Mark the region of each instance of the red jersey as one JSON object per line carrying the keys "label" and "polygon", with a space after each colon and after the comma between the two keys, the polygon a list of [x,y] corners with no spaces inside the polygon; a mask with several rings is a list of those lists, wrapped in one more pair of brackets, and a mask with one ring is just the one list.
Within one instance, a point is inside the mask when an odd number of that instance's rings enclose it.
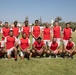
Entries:
{"label": "red jersey", "polygon": [[43,47],[44,43],[42,40],[39,44],[36,40],[33,45],[34,45],[37,50],[39,50]]}
{"label": "red jersey", "polygon": [[40,33],[40,26],[33,26],[32,32],[33,30],[33,34],[37,39],[39,37]]}
{"label": "red jersey", "polygon": [[59,38],[60,38],[61,34],[61,27],[59,26],[54,26],[53,29],[53,33],[54,37]]}
{"label": "red jersey", "polygon": [[66,46],[67,51],[68,50],[71,50],[73,46],[75,46],[74,42],[69,43],[69,41]]}
{"label": "red jersey", "polygon": [[23,49],[27,49],[29,47],[30,41],[28,38],[24,39],[25,38],[21,38],[19,42],[21,48]]}
{"label": "red jersey", "polygon": [[25,27],[27,26],[23,26],[21,30],[23,33],[26,33],[26,37],[29,37],[29,35],[31,31],[30,30],[30,26]]}
{"label": "red jersey", "polygon": [[[1,32],[4,36],[5,37],[9,35],[10,28],[5,28],[5,27],[1,29]],[[3,40],[4,40],[3,36],[2,39]]]}
{"label": "red jersey", "polygon": [[72,29],[70,28],[64,28],[63,31],[63,35],[64,35],[63,39],[65,40],[69,40],[69,38],[70,38],[72,33]]}
{"label": "red jersey", "polygon": [[50,42],[49,46],[50,48],[50,50],[55,51],[57,49],[58,45],[57,41],[56,43]]}
{"label": "red jersey", "polygon": [[17,43],[17,40],[15,36],[9,37],[11,36],[7,36],[5,39],[6,47],[6,49],[10,49],[10,48],[14,47],[15,43],[16,41]]}
{"label": "red jersey", "polygon": [[46,40],[50,40],[51,29],[49,28],[43,28],[43,39]]}
{"label": "red jersey", "polygon": [[20,31],[21,30],[17,27],[13,27],[12,29],[14,33],[14,36],[18,37],[17,36],[19,35]]}

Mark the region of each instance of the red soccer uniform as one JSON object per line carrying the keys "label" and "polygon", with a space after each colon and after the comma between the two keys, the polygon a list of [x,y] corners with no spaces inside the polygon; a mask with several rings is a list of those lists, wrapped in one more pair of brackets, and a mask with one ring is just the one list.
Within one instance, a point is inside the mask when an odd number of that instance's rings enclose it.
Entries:
{"label": "red soccer uniform", "polygon": [[64,35],[63,39],[65,40],[69,40],[69,38],[70,38],[72,33],[72,29],[70,28],[64,28],[63,31],[63,37]]}
{"label": "red soccer uniform", "polygon": [[20,31],[19,27],[13,27],[12,29],[14,33],[14,36],[18,37],[17,36],[19,35]]}
{"label": "red soccer uniform", "polygon": [[43,47],[44,43],[42,40],[39,44],[36,40],[33,45],[34,45],[37,50],[39,50]]}
{"label": "red soccer uniform", "polygon": [[51,29],[49,28],[43,28],[43,39],[46,40],[50,40]]}
{"label": "red soccer uniform", "polygon": [[49,46],[50,48],[50,50],[55,51],[57,49],[58,45],[57,41],[56,43],[50,42]]}
{"label": "red soccer uniform", "polygon": [[22,38],[21,38],[19,42],[20,46],[23,50],[28,48],[30,43],[30,41],[27,37],[26,39]]}
{"label": "red soccer uniform", "polygon": [[54,37],[59,38],[60,38],[61,32],[61,27],[59,26],[54,26],[53,29],[53,33]]}
{"label": "red soccer uniform", "polygon": [[[5,28],[5,27],[1,29],[1,32],[4,36],[5,37],[9,35],[10,28]],[[2,37],[2,40],[6,39]]]}
{"label": "red soccer uniform", "polygon": [[69,41],[66,46],[67,51],[68,50],[71,50],[74,45],[75,47],[75,43],[73,42],[69,43]]}
{"label": "red soccer uniform", "polygon": [[5,38],[6,48],[7,50],[15,46],[15,42],[17,42],[17,40],[15,36],[12,37],[8,36]]}
{"label": "red soccer uniform", "polygon": [[33,26],[32,32],[33,30],[33,34],[37,39],[39,37],[40,33],[40,26]]}
{"label": "red soccer uniform", "polygon": [[23,26],[21,30],[23,33],[26,33],[26,37],[29,37],[30,31],[31,33],[30,26],[25,27],[27,26]]}

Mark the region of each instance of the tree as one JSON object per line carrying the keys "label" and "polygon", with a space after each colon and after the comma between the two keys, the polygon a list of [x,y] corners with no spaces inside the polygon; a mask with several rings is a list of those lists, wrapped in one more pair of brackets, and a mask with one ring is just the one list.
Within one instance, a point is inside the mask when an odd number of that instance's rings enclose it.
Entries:
{"label": "tree", "polygon": [[63,19],[59,16],[55,18],[55,21],[59,21],[58,22],[62,20]]}

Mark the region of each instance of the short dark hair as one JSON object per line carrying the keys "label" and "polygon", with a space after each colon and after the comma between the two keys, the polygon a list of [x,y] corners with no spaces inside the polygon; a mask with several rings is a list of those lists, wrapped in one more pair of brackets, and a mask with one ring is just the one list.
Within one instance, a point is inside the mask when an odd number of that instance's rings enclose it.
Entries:
{"label": "short dark hair", "polygon": [[14,25],[16,23],[17,24],[19,22],[15,21],[14,20]]}
{"label": "short dark hair", "polygon": [[27,22],[28,24],[28,21],[24,21],[25,24]]}
{"label": "short dark hair", "polygon": [[8,31],[11,32],[13,32],[13,30]]}
{"label": "short dark hair", "polygon": [[36,22],[37,21],[39,20],[35,20],[35,24]]}
{"label": "short dark hair", "polygon": [[5,22],[5,25],[7,23],[8,25],[8,22]]}
{"label": "short dark hair", "polygon": [[69,24],[71,23],[67,23],[65,25]]}
{"label": "short dark hair", "polygon": [[38,36],[37,40],[41,40],[43,38],[39,37]]}
{"label": "short dark hair", "polygon": [[73,38],[72,37],[68,38],[73,40]]}
{"label": "short dark hair", "polygon": [[54,21],[54,23],[57,22],[58,24],[58,21]]}

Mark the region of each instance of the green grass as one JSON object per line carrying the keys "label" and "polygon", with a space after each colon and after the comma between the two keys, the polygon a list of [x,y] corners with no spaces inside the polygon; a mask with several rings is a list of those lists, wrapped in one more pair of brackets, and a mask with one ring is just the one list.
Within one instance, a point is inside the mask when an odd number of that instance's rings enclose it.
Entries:
{"label": "green grass", "polygon": [[0,62],[0,75],[75,75],[76,73],[75,69],[76,71],[76,60],[74,59],[41,59],[43,58],[39,59],[38,58],[34,59],[33,58],[29,61],[25,59],[24,60],[20,60],[20,58],[16,63],[13,59],[9,60],[4,60],[3,58]]}
{"label": "green grass", "polygon": [[[14,59],[9,59],[11,60],[5,59],[0,59],[0,75],[76,75],[76,54],[74,57],[75,59],[67,59],[69,58],[61,59],[57,59],[53,58],[51,59],[45,58],[47,59],[43,58],[33,58],[28,61],[29,60],[23,59],[25,60],[20,60],[20,59],[19,57],[17,62],[14,61]],[[75,42],[76,44],[76,33],[73,33],[73,39]]]}

